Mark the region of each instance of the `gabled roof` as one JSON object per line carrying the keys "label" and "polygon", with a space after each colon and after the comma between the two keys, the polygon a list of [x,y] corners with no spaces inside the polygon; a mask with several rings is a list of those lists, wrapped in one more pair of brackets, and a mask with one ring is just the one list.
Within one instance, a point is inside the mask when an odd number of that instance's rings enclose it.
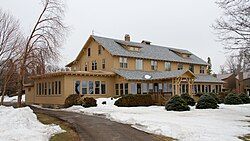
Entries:
{"label": "gabled roof", "polygon": [[233,73],[229,73],[227,74],[217,74],[217,78],[221,80],[222,80],[226,79],[232,75],[233,75]]}
{"label": "gabled roof", "polygon": [[196,77],[196,78],[194,82],[210,83],[225,83],[225,82],[211,75],[199,74],[195,75]]}
{"label": "gabled roof", "polygon": [[[250,72],[243,72],[243,80],[248,79],[250,79]],[[236,79],[239,79],[239,75],[238,76],[237,74]],[[241,71],[241,73],[242,73],[242,72]]]}
{"label": "gabled roof", "polygon": [[[167,71],[146,71],[130,70],[117,69],[113,71],[115,72],[115,73],[121,76],[127,80],[154,80],[167,79],[179,77],[185,74],[185,73],[189,73],[191,76],[195,77],[193,73],[188,70],[183,70]],[[151,76],[151,78],[150,79],[146,79],[145,76],[146,75]]]}
{"label": "gabled roof", "polygon": [[[193,54],[187,50],[174,48],[167,47],[155,45],[151,45],[142,43],[127,41],[108,38],[91,35],[80,52],[75,60],[67,65],[68,67],[70,66],[79,60],[83,52],[85,47],[88,46],[90,42],[94,40],[104,47],[111,55],[116,56],[130,57],[147,59],[158,60],[176,62],[188,63],[192,64],[209,65],[209,64],[200,58]],[[136,52],[137,51],[130,51],[124,48],[123,45],[127,46],[131,46],[140,48],[140,51]],[[186,58],[180,56],[176,53],[182,53],[190,55],[190,57]]]}
{"label": "gabled roof", "polygon": [[[207,63],[203,60],[190,52],[186,50],[173,48],[160,46],[155,45],[151,45],[140,43],[128,41],[126,41],[114,39],[103,37],[96,36],[92,36],[96,42],[97,42],[102,45],[105,49],[113,55],[116,56],[133,57],[138,58],[149,59],[158,60],[169,61],[186,63],[195,64],[206,65],[210,65]],[[124,48],[121,44],[123,44],[141,48],[139,52],[131,51],[128,50]],[[190,54],[190,58],[184,58],[175,53],[176,52]]]}

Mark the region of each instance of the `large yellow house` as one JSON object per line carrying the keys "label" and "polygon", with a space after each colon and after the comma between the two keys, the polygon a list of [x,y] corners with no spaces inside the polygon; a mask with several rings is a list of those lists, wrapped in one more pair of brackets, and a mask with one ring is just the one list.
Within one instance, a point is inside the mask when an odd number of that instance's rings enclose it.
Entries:
{"label": "large yellow house", "polygon": [[223,83],[224,82],[212,76],[207,74],[207,68],[209,64],[197,56],[186,50],[153,45],[148,41],[143,41],[140,43],[130,41],[130,35],[125,35],[125,40],[119,40],[91,35],[74,61],[73,61],[66,66],[71,68],[71,71],[48,73],[48,74],[32,76],[34,83],[33,85],[26,85],[26,104],[62,105],[69,94],[81,94],[85,96],[97,98],[104,97],[112,97],[130,94],[152,94],[153,98],[156,100],[162,97],[170,97],[174,95],[179,95],[185,93],[193,94],[203,92],[220,92]]}

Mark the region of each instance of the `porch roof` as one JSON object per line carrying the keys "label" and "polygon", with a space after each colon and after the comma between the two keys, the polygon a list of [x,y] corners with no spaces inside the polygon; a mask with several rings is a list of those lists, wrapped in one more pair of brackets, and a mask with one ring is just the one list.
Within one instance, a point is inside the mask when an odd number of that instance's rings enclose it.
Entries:
{"label": "porch roof", "polygon": [[[166,71],[144,71],[132,70],[128,70],[116,69],[118,70],[114,70],[114,72],[128,80],[156,80],[167,79],[174,78],[182,76],[187,73],[189,76],[194,78],[196,76],[193,73],[188,70],[184,70]],[[151,77],[147,79],[146,77]]]}

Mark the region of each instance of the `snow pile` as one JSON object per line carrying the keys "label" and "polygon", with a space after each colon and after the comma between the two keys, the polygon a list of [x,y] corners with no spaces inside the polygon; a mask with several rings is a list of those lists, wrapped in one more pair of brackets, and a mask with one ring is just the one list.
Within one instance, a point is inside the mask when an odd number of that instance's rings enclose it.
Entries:
{"label": "snow pile", "polygon": [[41,123],[38,121],[36,116],[33,112],[29,107],[20,108],[14,109],[16,108],[10,107],[0,106],[0,140],[3,141],[8,141],[12,140],[19,141],[48,141],[51,136],[58,133],[65,132],[57,125],[45,125]]}
{"label": "snow pile", "polygon": [[[4,102],[13,102],[11,103],[16,102],[17,102],[18,98],[18,96],[8,97],[10,96],[4,96]],[[25,95],[22,95],[22,102],[25,102]]]}
{"label": "snow pile", "polygon": [[[250,116],[250,104],[240,105],[235,106],[231,105],[225,105],[221,104],[219,109],[211,109],[201,110],[191,107],[191,111],[182,112],[166,111],[163,106],[137,107],[117,107],[109,103],[114,103],[115,100],[107,99],[98,99],[97,102],[99,103],[97,107],[88,108],[84,108],[80,106],[74,106],[64,110],[79,112],[80,113],[89,114],[93,115],[94,114],[104,114],[107,118],[121,123],[130,124],[135,128],[151,133],[168,136],[184,141],[219,141],[235,141],[240,140],[236,137],[250,133],[250,129],[249,124],[246,120],[250,121],[250,118],[245,116]],[[110,104],[104,105],[100,105],[100,102],[105,100]]]}

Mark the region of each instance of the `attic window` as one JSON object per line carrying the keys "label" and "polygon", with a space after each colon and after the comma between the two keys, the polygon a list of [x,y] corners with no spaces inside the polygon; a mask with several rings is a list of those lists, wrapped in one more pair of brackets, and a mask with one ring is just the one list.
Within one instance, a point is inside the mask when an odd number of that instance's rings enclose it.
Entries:
{"label": "attic window", "polygon": [[133,51],[139,51],[139,48],[135,47],[128,47],[128,50]]}

